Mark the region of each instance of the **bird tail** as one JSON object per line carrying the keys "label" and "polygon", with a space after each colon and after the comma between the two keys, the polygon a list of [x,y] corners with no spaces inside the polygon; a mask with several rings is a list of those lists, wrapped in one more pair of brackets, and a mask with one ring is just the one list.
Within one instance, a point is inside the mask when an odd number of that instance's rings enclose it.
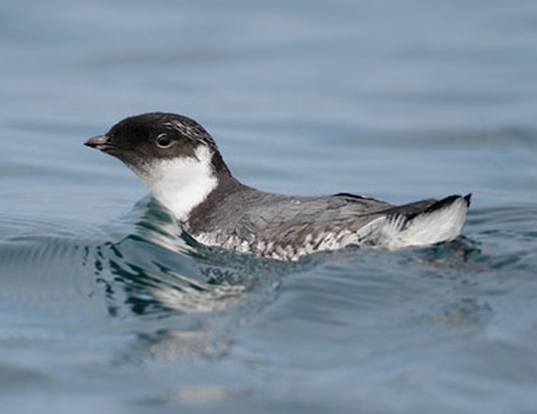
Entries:
{"label": "bird tail", "polygon": [[453,195],[438,201],[432,200],[425,200],[421,202],[396,207],[386,212],[384,224],[380,228],[380,238],[386,247],[394,249],[413,246],[426,246],[455,239],[461,234],[466,218],[467,211],[471,203],[472,194],[464,196]]}

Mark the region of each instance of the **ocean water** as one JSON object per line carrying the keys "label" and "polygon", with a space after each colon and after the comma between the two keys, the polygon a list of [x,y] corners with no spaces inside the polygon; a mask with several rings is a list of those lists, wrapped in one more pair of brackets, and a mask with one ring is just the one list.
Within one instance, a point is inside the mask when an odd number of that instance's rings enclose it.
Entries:
{"label": "ocean water", "polygon": [[[0,159],[0,404],[2,413],[286,412],[449,413],[534,413],[537,409],[537,65],[537,4],[533,1],[270,1],[54,1],[3,2],[0,8],[0,62],[1,66]],[[316,254],[295,263],[283,263],[199,246],[183,233],[169,214],[149,198],[137,178],[116,160],[82,146],[86,138],[103,132],[124,116],[156,110],[184,113],[198,120],[214,135],[233,173],[245,183],[270,191],[304,194],[361,193],[398,203],[471,191],[475,197],[462,238],[444,245],[396,252],[351,248],[336,252]]]}

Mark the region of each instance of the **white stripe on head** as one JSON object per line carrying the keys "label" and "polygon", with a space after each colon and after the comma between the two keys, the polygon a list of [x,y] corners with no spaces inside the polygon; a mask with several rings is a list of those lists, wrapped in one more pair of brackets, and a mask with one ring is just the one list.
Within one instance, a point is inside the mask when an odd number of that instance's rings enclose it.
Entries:
{"label": "white stripe on head", "polygon": [[141,170],[135,169],[134,171],[156,199],[173,213],[179,221],[186,221],[194,208],[204,201],[216,186],[218,181],[214,173],[211,163],[213,153],[206,145],[200,145],[195,151],[195,157],[187,157],[158,160],[154,160]]}

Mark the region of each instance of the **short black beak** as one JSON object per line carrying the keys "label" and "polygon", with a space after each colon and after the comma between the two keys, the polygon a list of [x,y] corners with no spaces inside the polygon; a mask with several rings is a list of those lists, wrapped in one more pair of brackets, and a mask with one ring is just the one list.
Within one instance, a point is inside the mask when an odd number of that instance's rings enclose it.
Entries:
{"label": "short black beak", "polygon": [[105,151],[112,146],[107,136],[105,135],[99,135],[101,136],[97,136],[93,137],[86,141],[84,145],[101,150]]}

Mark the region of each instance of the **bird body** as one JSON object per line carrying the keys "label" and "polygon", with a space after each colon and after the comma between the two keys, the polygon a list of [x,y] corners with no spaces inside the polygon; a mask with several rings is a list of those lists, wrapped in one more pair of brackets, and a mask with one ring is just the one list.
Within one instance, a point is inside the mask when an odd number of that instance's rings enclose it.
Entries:
{"label": "bird body", "polygon": [[128,118],[115,125],[107,134],[90,139],[85,145],[100,149],[119,158],[138,175],[157,200],[171,211],[187,232],[200,243],[282,260],[294,260],[317,251],[340,249],[350,245],[380,247],[395,249],[413,246],[423,246],[454,239],[461,234],[471,196],[451,196],[439,201],[430,199],[400,206],[395,206],[382,201],[347,193],[340,193],[329,196],[293,196],[263,192],[243,184],[231,174],[211,136],[195,121],[180,115],[161,113],[151,113]]}

